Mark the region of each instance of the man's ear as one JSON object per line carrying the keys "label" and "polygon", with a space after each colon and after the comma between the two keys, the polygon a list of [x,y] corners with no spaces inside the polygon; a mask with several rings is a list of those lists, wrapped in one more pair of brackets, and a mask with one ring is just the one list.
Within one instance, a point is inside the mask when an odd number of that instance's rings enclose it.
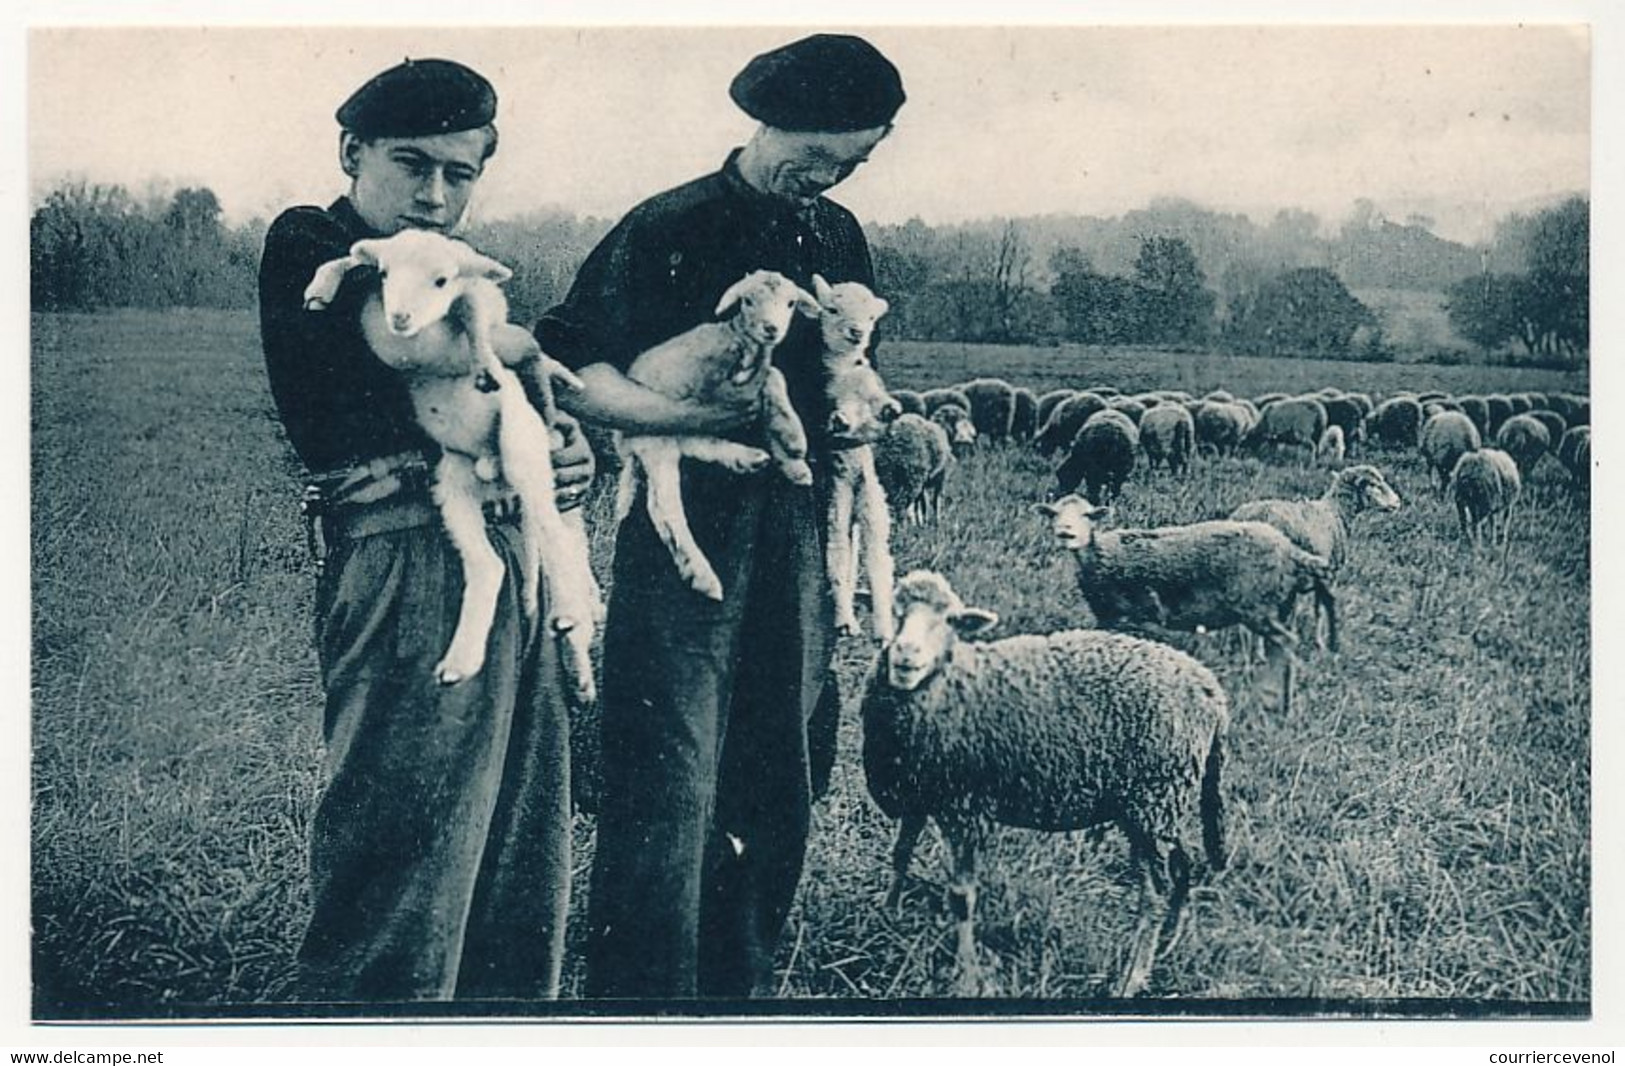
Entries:
{"label": "man's ear", "polygon": [[357,135],[348,130],[341,130],[339,144],[339,160],[342,171],[349,177],[353,179],[358,176],[359,166],[359,155],[364,143]]}
{"label": "man's ear", "polygon": [[994,627],[998,621],[998,615],[992,611],[971,607],[963,607],[949,614],[947,620],[960,637],[968,638],[984,633]]}

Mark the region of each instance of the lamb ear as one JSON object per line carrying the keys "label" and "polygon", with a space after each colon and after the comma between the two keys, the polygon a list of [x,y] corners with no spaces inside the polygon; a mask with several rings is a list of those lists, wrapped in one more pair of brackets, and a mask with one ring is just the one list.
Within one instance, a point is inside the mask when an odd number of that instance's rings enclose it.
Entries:
{"label": "lamb ear", "polygon": [[828,303],[833,296],[832,288],[821,275],[815,273],[812,278],[814,295],[821,304]]}
{"label": "lamb ear", "polygon": [[364,239],[354,243],[350,250],[350,256],[353,261],[352,266],[378,266],[377,248],[383,242],[377,239]]}
{"label": "lamb ear", "polygon": [[818,299],[799,287],[792,284],[791,289],[795,308],[805,316],[811,318],[819,318],[823,312],[823,308]]}
{"label": "lamb ear", "polygon": [[498,283],[503,283],[511,279],[513,275],[512,270],[500,262],[474,250],[465,245],[461,265],[462,272],[475,276],[485,278]]}
{"label": "lamb ear", "polygon": [[1053,518],[1059,513],[1057,506],[1051,502],[1039,502],[1032,505],[1032,510],[1037,513]]}
{"label": "lamb ear", "polygon": [[981,634],[996,626],[999,619],[997,613],[983,609],[971,607],[963,607],[949,614],[947,620],[959,636],[968,638]]}
{"label": "lamb ear", "polygon": [[721,316],[739,301],[747,287],[752,283],[751,276],[746,276],[733,284],[723,293],[715,310],[714,315]]}
{"label": "lamb ear", "polygon": [[874,316],[877,320],[888,312],[890,305],[888,301],[883,298],[876,296],[874,299],[875,312]]}

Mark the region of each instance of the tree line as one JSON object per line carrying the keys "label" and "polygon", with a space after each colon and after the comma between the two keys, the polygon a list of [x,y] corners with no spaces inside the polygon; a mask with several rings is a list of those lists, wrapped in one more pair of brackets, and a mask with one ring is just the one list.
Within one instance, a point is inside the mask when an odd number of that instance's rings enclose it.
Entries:
{"label": "tree line", "polygon": [[[1163,200],[1111,220],[1062,215],[933,227],[915,218],[899,225],[869,225],[879,288],[892,304],[884,331],[901,339],[1023,344],[1071,343],[1200,348],[1279,356],[1382,359],[1395,357],[1382,314],[1356,295],[1377,287],[1434,293],[1457,338],[1482,352],[1515,350],[1527,358],[1574,362],[1588,351],[1589,203],[1574,197],[1549,209],[1504,217],[1487,243],[1472,248],[1434,236],[1429,219],[1387,220],[1364,200],[1336,232],[1306,211],[1282,210],[1266,225],[1180,200]],[[31,297],[37,311],[87,311],[116,307],[253,308],[264,222],[228,226],[213,191],[194,187],[138,199],[122,187],[76,182],[59,185],[40,202],[31,218]],[[611,224],[608,220],[546,210],[476,226],[465,236],[514,268],[509,294],[515,321],[531,321],[564,295],[581,261]]]}

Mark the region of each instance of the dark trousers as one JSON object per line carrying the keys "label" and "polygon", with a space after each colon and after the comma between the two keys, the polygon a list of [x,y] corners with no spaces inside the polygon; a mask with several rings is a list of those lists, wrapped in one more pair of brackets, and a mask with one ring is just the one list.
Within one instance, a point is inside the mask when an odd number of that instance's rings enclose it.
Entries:
{"label": "dark trousers", "polygon": [[484,669],[453,687],[440,686],[432,675],[454,629],[463,585],[460,558],[437,522],[339,542],[330,556],[317,596],[318,643],[326,693],[324,787],[313,818],[310,858],[313,913],[299,952],[303,995],[316,1000],[380,1002],[459,998],[552,998],[558,990],[570,871],[568,726],[555,645],[520,609],[516,587],[518,528],[512,524],[487,526],[510,575],[503,585]]}
{"label": "dark trousers", "polygon": [[602,700],[604,787],[589,900],[588,995],[613,997],[745,996],[771,993],[773,956],[802,871],[812,797],[807,726],[824,685],[832,648],[833,606],[824,572],[813,493],[771,474],[740,478],[690,462],[684,466],[684,495],[690,525],[724,585],[724,602],[711,602],[684,584],[644,513],[641,498],[619,532],[605,639]]}

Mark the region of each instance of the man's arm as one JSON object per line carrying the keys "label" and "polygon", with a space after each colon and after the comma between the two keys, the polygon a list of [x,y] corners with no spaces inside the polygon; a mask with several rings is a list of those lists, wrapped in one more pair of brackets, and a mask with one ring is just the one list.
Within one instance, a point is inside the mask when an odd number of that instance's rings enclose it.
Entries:
{"label": "man's arm", "polygon": [[634,434],[707,434],[724,433],[750,423],[761,413],[759,392],[724,388],[711,404],[674,399],[638,383],[608,363],[593,363],[577,371],[585,387],[581,390],[559,389],[556,395],[558,404],[571,414]]}

